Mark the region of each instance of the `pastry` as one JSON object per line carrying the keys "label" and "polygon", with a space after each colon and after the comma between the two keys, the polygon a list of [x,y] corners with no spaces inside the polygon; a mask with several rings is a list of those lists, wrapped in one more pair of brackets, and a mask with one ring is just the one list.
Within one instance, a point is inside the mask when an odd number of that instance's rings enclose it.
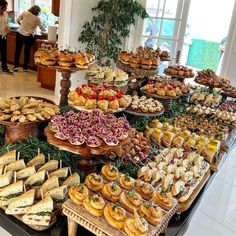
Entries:
{"label": "pastry", "polygon": [[152,188],[151,184],[141,181],[137,181],[136,184],[135,189],[137,192],[138,193],[145,199],[147,199],[147,200],[151,198],[153,191],[153,186]]}
{"label": "pastry", "polygon": [[88,197],[89,193],[88,189],[87,188],[87,187],[82,184],[81,184],[74,186],[69,189],[69,195],[73,202],[77,204],[78,205],[83,205],[83,201]]}
{"label": "pastry", "polygon": [[135,210],[134,214],[134,218],[132,218],[130,217],[126,219],[124,227],[125,232],[129,235],[127,236],[147,236],[148,234],[148,224],[145,219],[139,216],[136,210]]}
{"label": "pastry", "polygon": [[142,216],[151,224],[155,225],[160,224],[161,221],[163,217],[163,212],[159,206],[152,202],[143,202],[139,209],[139,213],[141,217]]}
{"label": "pastry", "polygon": [[96,174],[97,173],[93,173],[89,175],[88,175],[85,180],[85,183],[88,188],[94,191],[100,191],[102,188],[104,184],[103,181],[102,177]]}
{"label": "pastry", "polygon": [[118,179],[119,175],[118,169],[114,166],[110,164],[106,164],[108,165],[103,166],[101,172],[104,177],[109,181],[116,181],[114,180]]}
{"label": "pastry", "polygon": [[104,99],[98,98],[99,99],[97,103],[98,108],[102,110],[103,111],[107,111],[108,110],[109,102],[108,101]]}
{"label": "pastry", "polygon": [[116,110],[120,109],[119,108],[119,103],[117,99],[115,98],[117,97],[111,96],[107,99],[109,99],[109,109]]}
{"label": "pastry", "polygon": [[153,192],[153,196],[152,196],[154,201],[161,207],[166,210],[167,210],[171,209],[174,203],[173,199],[172,199],[171,195],[162,190],[157,189]]}
{"label": "pastry", "polygon": [[119,200],[120,203],[123,207],[131,212],[134,212],[135,208],[137,210],[141,205],[143,201],[141,196],[139,194],[132,190],[133,191],[123,192],[121,194]]}
{"label": "pastry", "polygon": [[113,227],[117,229],[122,229],[124,228],[124,224],[126,217],[126,211],[121,207],[117,204],[110,203],[106,205],[104,209],[104,216],[108,223]]}
{"label": "pastry", "polygon": [[115,183],[114,182],[110,182],[110,183],[104,185],[102,189],[102,193],[104,197],[113,202],[117,202],[119,199],[119,197],[122,191],[120,187]]}
{"label": "pastry", "polygon": [[89,194],[89,196],[83,201],[83,205],[88,212],[93,215],[97,217],[99,217],[103,215],[103,213],[105,206],[105,202],[103,198],[97,194]]}
{"label": "pastry", "polygon": [[128,175],[129,174],[123,174],[125,175],[121,175],[121,177],[119,179],[120,186],[126,190],[132,190],[134,188],[135,184],[135,180]]}

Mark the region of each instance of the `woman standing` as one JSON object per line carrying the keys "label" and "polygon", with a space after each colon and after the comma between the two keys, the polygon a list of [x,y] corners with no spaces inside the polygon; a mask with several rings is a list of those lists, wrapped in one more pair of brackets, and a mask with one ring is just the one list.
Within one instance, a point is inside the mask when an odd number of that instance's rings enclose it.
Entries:
{"label": "woman standing", "polygon": [[10,31],[11,30],[9,25],[8,24],[8,15],[6,12],[8,4],[6,0],[0,0],[0,50],[2,66],[2,71],[6,73],[12,74],[12,72],[8,69],[7,62],[7,41],[6,36]]}
{"label": "woman standing", "polygon": [[30,51],[33,44],[35,40],[34,38],[34,34],[37,27],[38,25],[42,31],[46,30],[43,26],[39,17],[37,16],[40,14],[41,10],[39,6],[35,5],[29,9],[29,10],[22,13],[17,19],[17,21],[20,25],[16,37],[16,38],[15,61],[13,71],[18,71],[20,57],[23,45],[24,47],[25,45],[24,52],[24,60],[23,71],[27,71],[30,58]]}

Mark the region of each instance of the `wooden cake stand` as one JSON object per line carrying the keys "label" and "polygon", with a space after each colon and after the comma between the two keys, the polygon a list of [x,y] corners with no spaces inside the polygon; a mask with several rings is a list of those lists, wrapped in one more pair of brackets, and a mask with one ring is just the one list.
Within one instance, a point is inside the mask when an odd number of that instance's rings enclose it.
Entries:
{"label": "wooden cake stand", "polygon": [[171,76],[171,78],[179,81],[183,83],[184,83],[185,79],[191,78],[195,78],[193,77],[189,77],[178,75],[174,75],[167,73],[164,72],[165,75],[170,76]]}
{"label": "wooden cake stand", "polygon": [[96,148],[89,147],[85,144],[78,146],[72,144],[67,141],[62,140],[58,139],[55,137],[53,132],[51,131],[49,126],[47,126],[44,131],[45,134],[47,138],[47,142],[50,144],[55,146],[61,150],[67,151],[75,154],[79,154],[80,156],[78,163],[79,168],[88,173],[94,170],[93,160],[93,156],[102,156],[107,154],[111,152],[118,154],[122,151],[121,150],[122,145],[129,141],[129,138],[119,143],[119,145],[115,146],[109,146],[104,143],[100,147],[96,147]]}

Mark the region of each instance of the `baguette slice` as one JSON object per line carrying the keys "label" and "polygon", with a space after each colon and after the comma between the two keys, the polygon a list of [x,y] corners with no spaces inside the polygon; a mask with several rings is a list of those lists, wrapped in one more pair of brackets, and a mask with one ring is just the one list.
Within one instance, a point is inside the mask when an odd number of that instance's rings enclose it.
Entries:
{"label": "baguette slice", "polygon": [[35,167],[28,167],[26,168],[21,170],[17,172],[16,177],[18,180],[24,180],[30,177],[31,176],[33,176],[36,172]]}
{"label": "baguette slice", "polygon": [[25,214],[29,208],[29,207],[33,205],[34,201],[35,193],[35,189],[31,189],[22,195],[13,200],[8,206],[8,207],[5,211],[6,214],[11,215]]}
{"label": "baguette slice", "polygon": [[42,165],[45,164],[45,155],[42,153],[40,153],[40,154],[36,156],[31,160],[27,163],[27,167],[34,166]]}
{"label": "baguette slice", "polygon": [[0,157],[0,165],[6,165],[12,162],[16,161],[16,150],[13,150],[1,156]]}
{"label": "baguette slice", "polygon": [[25,181],[25,185],[31,186],[32,187],[37,187],[42,185],[45,181],[46,172],[47,171],[43,170],[39,172],[38,172],[32,176],[31,176]]}
{"label": "baguette slice", "polygon": [[12,202],[15,198],[23,194],[23,181],[18,181],[6,187],[1,190],[0,191],[0,206],[6,206]]}
{"label": "baguette slice", "polygon": [[36,191],[36,195],[37,199],[40,199],[41,198],[41,194],[43,194],[48,191],[53,189],[59,187],[59,180],[57,176],[54,176],[50,178]]}
{"label": "baguette slice", "polygon": [[48,226],[50,224],[53,208],[53,201],[51,197],[50,196],[46,196],[44,199],[32,206],[28,209],[26,214],[22,217],[22,219],[25,224],[32,225]]}
{"label": "baguette slice", "polygon": [[7,165],[7,171],[16,171],[21,170],[25,168],[26,168],[26,167],[25,163],[23,159],[21,159],[16,161],[15,161]]}
{"label": "baguette slice", "polygon": [[56,160],[52,160],[50,161],[45,164],[40,168],[39,169],[38,171],[44,170],[49,171],[47,172],[53,171],[57,169],[58,169],[58,161]]}
{"label": "baguette slice", "polygon": [[13,176],[13,171],[10,171],[0,176],[0,188],[4,187],[10,184],[12,180]]}
{"label": "baguette slice", "polygon": [[61,207],[62,204],[65,200],[65,196],[68,192],[68,188],[65,184],[64,186],[58,187],[48,191],[44,194],[45,196],[49,195],[53,200],[55,202],[55,206],[56,208]]}
{"label": "baguette slice", "polygon": [[67,185],[69,187],[73,186],[80,183],[80,177],[78,173],[74,173],[66,179],[63,183],[62,186]]}
{"label": "baguette slice", "polygon": [[68,175],[69,168],[67,167],[66,167],[53,171],[52,174],[51,172],[49,176],[52,177],[53,176],[57,176],[59,178],[66,178]]}

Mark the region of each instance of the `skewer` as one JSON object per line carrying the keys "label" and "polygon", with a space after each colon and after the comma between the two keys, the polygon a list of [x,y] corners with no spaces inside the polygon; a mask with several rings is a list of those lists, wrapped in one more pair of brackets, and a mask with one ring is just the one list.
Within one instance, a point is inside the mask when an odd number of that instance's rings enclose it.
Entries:
{"label": "skewer", "polygon": [[60,166],[60,170],[62,167],[62,161],[61,159],[59,163],[61,164],[59,164]]}
{"label": "skewer", "polygon": [[51,159],[51,157],[49,153],[48,155],[48,161],[52,160]]}
{"label": "skewer", "polygon": [[40,153],[40,148],[38,148],[38,156]]}
{"label": "skewer", "polygon": [[16,171],[14,171],[14,183],[16,183]]}
{"label": "skewer", "polygon": [[69,169],[69,175],[72,175],[72,171],[70,166]]}
{"label": "skewer", "polygon": [[40,189],[40,192],[42,200],[44,199],[44,194],[42,189]]}
{"label": "skewer", "polygon": [[24,193],[26,192],[26,188],[24,183],[23,187]]}
{"label": "skewer", "polygon": [[50,177],[48,171],[46,171],[47,178],[49,179]]}
{"label": "skewer", "polygon": [[17,155],[17,160],[21,159],[20,158],[20,152],[18,152]]}

